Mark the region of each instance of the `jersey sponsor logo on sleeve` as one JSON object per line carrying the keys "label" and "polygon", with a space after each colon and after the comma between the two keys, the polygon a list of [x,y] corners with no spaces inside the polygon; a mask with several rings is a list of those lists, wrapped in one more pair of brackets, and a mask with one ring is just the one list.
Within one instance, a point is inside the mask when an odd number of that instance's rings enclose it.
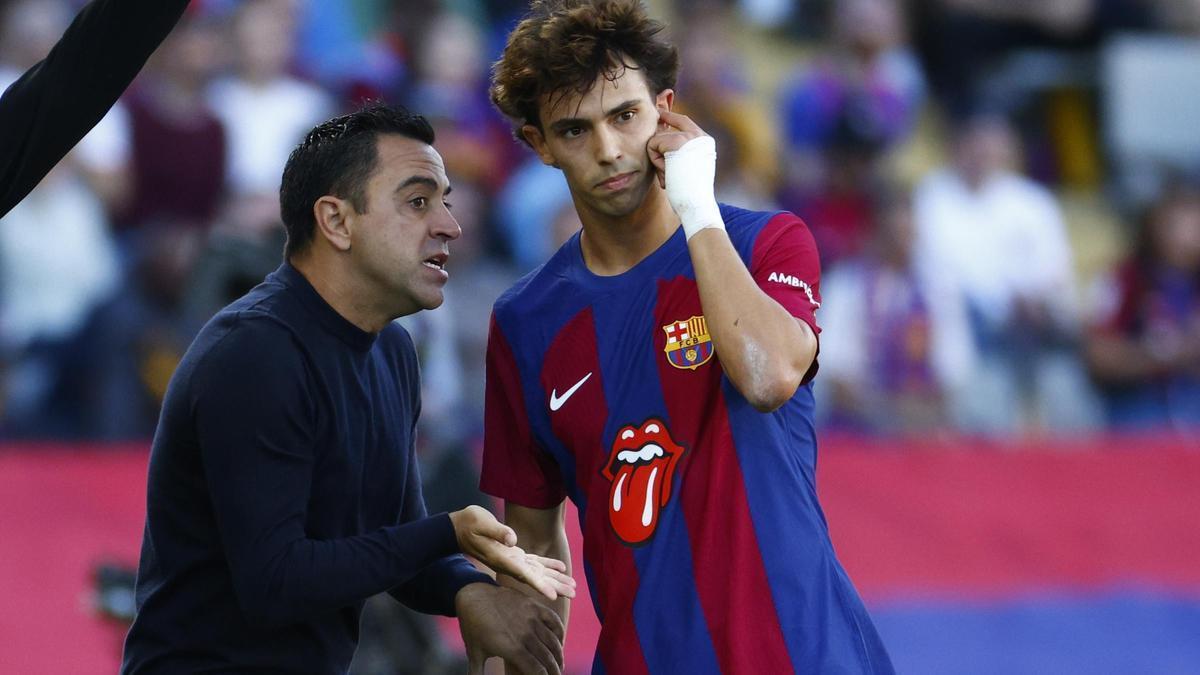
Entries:
{"label": "jersey sponsor logo on sleeve", "polygon": [[551,411],[558,411],[566,402],[591,376],[593,372],[590,372],[564,392],[561,397],[557,395],[557,389],[552,389],[549,401],[549,407]]}
{"label": "jersey sponsor logo on sleeve", "polygon": [[668,362],[677,368],[695,370],[710,360],[715,352],[707,328],[707,324],[704,316],[693,316],[686,320],[674,321],[662,327],[667,337],[664,349]]}
{"label": "jersey sponsor logo on sleeve", "polygon": [[805,293],[810,303],[819,308],[821,303],[817,301],[816,302],[812,288],[807,282],[793,275],[776,272],[771,272],[767,280],[769,282],[778,283],[802,289]]}
{"label": "jersey sponsor logo on sleeve", "polygon": [[608,507],[610,524],[618,539],[629,546],[642,546],[654,536],[660,513],[670,501],[675,468],[686,449],[674,441],[667,427],[659,418],[649,418],[639,426],[627,425],[618,430],[608,461],[601,473],[611,483]]}

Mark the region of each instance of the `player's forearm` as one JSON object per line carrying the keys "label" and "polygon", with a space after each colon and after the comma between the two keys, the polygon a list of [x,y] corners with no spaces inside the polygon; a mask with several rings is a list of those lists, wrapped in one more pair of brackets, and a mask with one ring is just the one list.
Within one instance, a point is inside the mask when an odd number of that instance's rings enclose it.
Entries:
{"label": "player's forearm", "polygon": [[[564,503],[550,509],[538,509],[525,507],[506,501],[505,510],[505,522],[517,534],[517,544],[528,553],[562,561],[566,565],[565,574],[572,577],[570,549],[564,526],[565,512]],[[524,584],[513,578],[503,574],[496,577],[500,584],[514,588],[535,598],[553,609],[560,617],[565,627],[569,618],[570,599],[562,595],[552,602]]]}
{"label": "player's forearm", "polygon": [[699,232],[688,241],[704,315],[723,369],[739,392],[757,409],[768,411],[779,407],[794,394],[816,354],[816,341],[812,333],[758,287],[735,250],[724,230],[713,228]]}
{"label": "player's forearm", "polygon": [[[571,556],[565,530],[546,540],[538,541],[529,537],[527,532],[523,540],[521,529],[514,527],[517,531],[519,544],[524,541],[523,547],[527,552],[563,561],[566,566],[565,574],[572,576]],[[499,574],[496,581],[501,585],[513,588],[546,605],[558,614],[564,627],[563,639],[565,644],[570,608],[570,599],[560,594],[556,600],[552,601],[511,576]],[[505,662],[505,671],[507,675],[523,675],[520,670]]]}
{"label": "player's forearm", "polygon": [[739,391],[757,410],[768,411],[778,408],[794,394],[815,355],[815,338],[783,307],[759,289],[728,237],[720,207],[714,196],[716,143],[688,118],[660,108],[660,125],[664,128],[647,145],[652,158],[661,153],[666,195],[685,232],[707,326],[724,371]]}

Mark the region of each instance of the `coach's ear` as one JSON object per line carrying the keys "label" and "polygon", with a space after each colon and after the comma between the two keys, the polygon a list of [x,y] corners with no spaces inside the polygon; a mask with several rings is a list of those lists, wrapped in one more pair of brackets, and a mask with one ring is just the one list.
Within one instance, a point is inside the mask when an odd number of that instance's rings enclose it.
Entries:
{"label": "coach's ear", "polygon": [[521,129],[522,135],[538,155],[542,162],[547,165],[555,168],[559,168],[558,164],[548,150],[543,131],[535,125],[529,124],[524,124]]}
{"label": "coach's ear", "polygon": [[316,231],[313,235],[319,235],[325,240],[336,250],[345,252],[351,249],[351,233],[353,217],[356,212],[348,201],[331,195],[324,195],[314,203],[314,217],[316,225]]}

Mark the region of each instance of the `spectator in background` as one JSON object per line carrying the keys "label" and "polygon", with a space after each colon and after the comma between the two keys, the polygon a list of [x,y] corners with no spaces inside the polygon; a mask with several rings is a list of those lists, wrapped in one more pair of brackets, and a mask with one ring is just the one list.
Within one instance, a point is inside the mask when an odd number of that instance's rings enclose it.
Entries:
{"label": "spectator in background", "polygon": [[776,208],[774,193],[778,181],[779,165],[773,114],[753,92],[744,53],[736,49],[737,14],[721,0],[700,0],[677,7],[677,14],[685,19],[678,27],[680,54],[689,67],[681,71],[679,108],[715,139],[723,151],[718,156],[716,193],[718,200],[727,203],[737,203],[749,208],[770,210]]}
{"label": "spectator in background", "polygon": [[0,353],[4,369],[2,430],[5,435],[73,438],[105,436],[94,413],[103,402],[96,389],[95,372],[103,366],[88,328],[117,291],[120,277],[117,257],[103,205],[82,179],[71,157],[49,173],[35,189],[0,220]]}
{"label": "spectator in background", "polygon": [[846,260],[827,276],[822,286],[823,339],[821,353],[821,374],[825,384],[814,389],[820,394],[818,409],[826,424],[833,428],[872,433],[921,433],[952,428],[954,422],[951,403],[967,383],[975,357],[965,302],[958,290],[943,277],[930,276],[913,264],[914,230],[910,197],[897,195],[882,202],[874,234],[863,255]]}
{"label": "spectator in background", "polygon": [[1117,429],[1173,429],[1200,434],[1200,190],[1194,187],[1169,189],[1149,211],[1141,229],[1136,253],[1097,285],[1095,310],[1088,335],[1086,352],[1093,377],[1102,385],[1109,423]]}
{"label": "spectator in background", "polygon": [[216,218],[224,193],[227,147],[225,126],[208,103],[207,90],[220,64],[221,43],[218,28],[210,19],[190,18],[184,20],[155,56],[139,83],[126,98],[130,121],[132,177],[131,196],[119,219],[123,229],[176,228],[206,231]]}
{"label": "spectator in background", "polygon": [[189,325],[179,311],[199,254],[223,204],[228,150],[227,129],[209,105],[206,92],[219,65],[220,35],[216,26],[206,19],[186,19],[152,61],[145,76],[128,99],[132,131],[132,196],[120,219],[131,293],[147,305],[142,311],[159,315],[154,319],[144,315],[143,321],[170,324],[159,333],[179,333],[170,351],[180,355],[200,325]]}
{"label": "spectator in background", "polygon": [[[3,420],[0,430],[4,435],[70,438],[104,436],[103,404],[100,347],[90,334],[90,327],[100,319],[119,285],[119,266],[102,195],[118,200],[124,180],[125,139],[117,115],[107,118],[22,201],[0,220],[0,362],[3,366]],[[45,57],[71,18],[63,2],[21,0],[6,7],[0,42],[0,91],[8,87],[21,73]]]}
{"label": "spectator in background", "polygon": [[342,0],[308,0],[298,5],[297,50],[296,59],[302,71],[314,78],[341,100],[358,102],[364,100],[384,97],[407,74],[403,43],[395,31],[389,15],[412,12],[411,3],[349,2]]}
{"label": "spectator in background", "polygon": [[128,197],[116,216],[123,267],[123,288],[102,320],[93,327],[92,336],[103,356],[97,360],[103,370],[106,394],[100,404],[110,437],[145,437],[153,432],[157,410],[176,364],[203,320],[189,321],[182,308],[199,254],[223,200],[226,157],[226,130],[206,102],[207,87],[216,71],[220,46],[218,28],[206,19],[193,17],[184,20],[151,61],[144,76],[126,99],[128,128],[122,131],[130,138],[130,176]]}
{"label": "spectator in background", "polygon": [[780,112],[785,149],[786,183],[781,197],[785,207],[795,211],[811,223],[825,264],[833,263],[845,256],[857,254],[870,235],[872,189],[876,186],[877,161],[883,152],[908,138],[923,98],[923,79],[906,45],[905,29],[895,0],[850,0],[838,4],[834,18],[833,45],[811,65],[802,69],[780,88]]}
{"label": "spectator in background", "polygon": [[[64,0],[17,0],[5,6],[0,38],[0,91],[7,89],[26,71],[32,68],[46,57],[70,23],[70,8]],[[89,188],[109,211],[119,207],[127,197],[128,185],[126,166],[128,159],[127,113],[120,102],[104,108],[110,109],[87,134],[73,155],[74,169],[86,181]],[[26,130],[26,143],[48,132],[41,130]],[[34,164],[46,158],[39,157],[29,161]],[[25,153],[31,152],[31,148],[24,148]],[[42,101],[41,106],[51,105]]]}
{"label": "spectator in background", "polygon": [[[0,95],[0,216],[6,213],[29,192],[106,113],[184,11],[188,0],[96,0],[83,8],[57,43],[53,42],[66,24],[63,3],[43,3],[41,7],[29,2],[11,2],[0,47],[9,51],[3,58],[26,63],[18,72],[7,74]],[[48,25],[62,24],[48,36],[43,29]],[[36,54],[32,62],[25,61],[20,52]],[[21,23],[31,16],[35,19],[32,23]],[[44,9],[50,7],[49,20]]]}
{"label": "spectator in background", "polygon": [[1113,31],[1150,29],[1159,20],[1185,22],[1192,13],[1178,10],[1192,3],[1173,0],[1053,0],[1014,2],[1010,0],[932,0],[914,4],[914,23],[922,59],[933,86],[953,118],[966,117],[986,92],[988,77],[1002,62],[1002,58],[1019,48],[1047,48],[1067,50],[1093,49]]}
{"label": "spectator in background", "polygon": [[193,329],[204,323],[216,310],[248,291],[276,266],[285,235],[279,219],[279,177],[290,153],[311,127],[334,112],[333,99],[319,87],[288,74],[296,42],[296,5],[285,0],[246,0],[233,11],[226,38],[233,46],[233,73],[208,85],[207,100],[226,135],[226,150],[223,205],[212,228],[198,250],[186,281],[186,292],[180,301],[187,326]]}
{"label": "spectator in background", "polygon": [[979,365],[960,401],[969,429],[982,432],[1011,433],[1039,427],[1063,430],[1091,426],[1095,412],[1075,348],[1078,320],[1071,252],[1061,210],[1053,194],[1018,172],[1019,140],[1005,119],[992,115],[977,115],[964,123],[957,132],[952,165],[929,174],[916,189],[917,263],[922,274],[944,275],[964,292],[970,309],[975,344],[980,356]]}
{"label": "spectator in background", "polygon": [[544,164],[534,156],[521,164],[513,173],[497,194],[495,211],[499,235],[518,270],[528,272],[545,262],[561,244],[552,236],[552,224],[561,209],[572,206],[570,191],[560,171]]}
{"label": "spectator in background", "polygon": [[[488,55],[485,27],[466,13],[440,8],[420,17],[409,11],[402,12],[405,25],[397,30],[406,35],[411,49],[411,74],[403,90],[403,99],[426,114],[438,133],[439,147],[456,188],[455,201],[469,206],[475,226],[467,228],[481,259],[508,254],[530,267],[541,263],[552,250],[545,242],[546,230],[538,214],[540,205],[522,194],[519,199],[525,200],[518,214],[491,207],[494,199],[506,190],[522,156],[506,121],[492,107],[487,97]],[[561,177],[533,171],[524,173],[541,187],[540,201],[556,202],[555,179],[561,184]],[[504,286],[487,289],[479,295],[495,298]],[[480,304],[486,316],[491,304]],[[451,291],[449,305],[455,305]],[[499,277],[507,278],[507,270]]]}
{"label": "spectator in background", "polygon": [[295,25],[292,5],[285,0],[246,0],[234,13],[230,29],[234,55],[234,73],[212,84],[208,100],[224,125],[229,138],[227,183],[233,200],[229,216],[234,227],[256,233],[279,227],[278,206],[279,176],[290,152],[310,128],[333,113],[333,101],[324,91],[287,73],[294,51]]}

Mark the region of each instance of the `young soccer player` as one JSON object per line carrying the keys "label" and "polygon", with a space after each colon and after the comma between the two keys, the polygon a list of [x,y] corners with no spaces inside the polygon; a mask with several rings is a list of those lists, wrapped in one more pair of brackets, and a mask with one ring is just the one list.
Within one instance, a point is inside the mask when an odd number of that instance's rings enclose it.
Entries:
{"label": "young soccer player", "polygon": [[[570,497],[580,512],[587,575],[602,625],[594,671],[613,673],[892,673],[889,658],[858,595],[834,554],[815,489],[816,442],[812,420],[819,298],[818,254],[805,224],[789,212],[764,213],[718,204],[714,197],[715,141],[688,118],[673,112],[677,55],[637,0],[543,0],[512,32],[494,74],[491,98],[544,163],[561,168],[583,226],[551,259],[504,294],[495,305],[489,345],[483,489],[506,501],[506,521],[531,551],[568,561],[562,518],[564,498]],[[565,618],[568,602],[561,598],[555,607]]]}

